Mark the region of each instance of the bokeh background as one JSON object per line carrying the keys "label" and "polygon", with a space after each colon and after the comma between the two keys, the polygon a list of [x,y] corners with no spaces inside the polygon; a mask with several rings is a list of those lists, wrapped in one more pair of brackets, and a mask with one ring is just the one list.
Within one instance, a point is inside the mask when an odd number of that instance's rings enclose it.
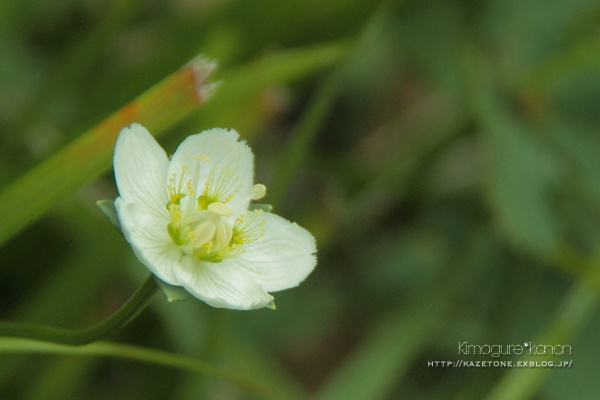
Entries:
{"label": "bokeh background", "polygon": [[[265,202],[274,204],[277,213],[309,229],[317,237],[319,264],[300,287],[276,294],[278,309],[241,312],[213,309],[198,301],[168,303],[160,292],[141,316],[107,339],[194,356],[268,386],[269,395],[257,395],[222,380],[142,362],[90,357],[0,354],[0,398],[5,399],[336,399],[597,399],[600,388],[599,262],[600,206],[600,2],[592,0],[381,1],[365,0],[198,0],[146,1],[4,0],[0,2],[0,186],[6,188],[35,166],[200,53],[218,61],[221,86],[210,101],[167,129],[159,140],[170,153],[185,136],[215,126],[237,129],[255,151],[257,181],[270,188]],[[0,318],[70,327],[90,326],[117,309],[148,274],[125,242],[95,206],[95,200],[116,197],[112,169],[106,164],[105,173],[66,198],[0,246]],[[427,361],[499,360],[489,356],[458,355],[458,343],[516,345],[529,341],[548,345],[569,344],[574,354],[555,359],[574,361],[568,369],[430,368]],[[32,199],[15,196],[0,213],[0,220]]]}

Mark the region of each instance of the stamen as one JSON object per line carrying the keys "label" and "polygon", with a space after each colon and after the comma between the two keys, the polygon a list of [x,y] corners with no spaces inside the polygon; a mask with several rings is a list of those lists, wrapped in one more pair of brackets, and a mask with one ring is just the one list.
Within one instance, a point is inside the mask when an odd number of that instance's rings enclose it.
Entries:
{"label": "stamen", "polygon": [[217,166],[214,166],[210,172],[207,181],[205,182],[204,189],[201,196],[207,199],[206,203],[216,202],[227,203],[232,199],[234,195],[238,193],[241,186],[238,182],[240,177],[234,175],[231,171],[224,169],[219,170]]}
{"label": "stamen", "polygon": [[[167,230],[169,234],[175,243],[179,246],[184,245],[189,239],[186,235],[182,235],[182,216],[179,204],[169,203],[168,208],[169,212],[170,222],[167,226]],[[189,227],[185,226],[184,231],[187,235]]]}
{"label": "stamen", "polygon": [[[197,188],[199,171],[200,169],[200,162],[206,162],[211,161],[209,157],[205,155],[193,155],[191,158],[195,161],[191,173],[191,178],[188,182],[188,186],[191,192],[190,194],[193,194],[192,188]],[[189,200],[187,201],[187,205],[184,212],[189,213],[193,212],[196,206],[196,202]]]}
{"label": "stamen", "polygon": [[[182,201],[186,197],[194,195],[194,191],[199,189],[198,180],[201,162],[209,162],[210,158],[204,155],[194,155],[190,157],[193,164],[191,168],[186,165],[182,166],[179,174],[174,174],[169,178],[167,187],[170,201],[167,205],[170,219],[167,229],[175,244],[181,247],[182,252],[202,261],[217,263],[245,252],[244,245],[256,241],[263,235],[265,219],[260,217],[261,210],[240,214],[234,221],[222,219],[232,216],[233,210],[227,203],[241,190],[240,178],[229,170],[215,166],[209,172],[201,194]],[[258,200],[266,195],[266,186],[256,183],[247,193],[244,201]]]}
{"label": "stamen", "polygon": [[251,212],[249,211],[244,215],[240,215],[240,217],[236,218],[234,222],[233,235],[230,246],[246,244],[254,242],[264,235],[265,227],[264,229],[265,219],[261,218],[262,210],[255,210]]}
{"label": "stamen", "polygon": [[[174,172],[168,180],[167,188],[170,201],[169,203],[180,204],[180,200],[194,193],[192,185],[192,177],[190,177],[191,173],[187,165],[182,165],[181,172],[178,177]],[[167,203],[167,208],[169,205]]]}

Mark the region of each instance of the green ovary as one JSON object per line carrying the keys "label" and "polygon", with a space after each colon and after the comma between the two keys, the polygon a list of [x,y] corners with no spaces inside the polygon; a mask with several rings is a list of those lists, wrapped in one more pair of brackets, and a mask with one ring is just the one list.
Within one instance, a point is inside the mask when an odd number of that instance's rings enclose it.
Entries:
{"label": "green ovary", "polygon": [[197,198],[197,210],[207,210],[209,204],[218,201],[214,198],[210,197],[206,195],[202,195]]}

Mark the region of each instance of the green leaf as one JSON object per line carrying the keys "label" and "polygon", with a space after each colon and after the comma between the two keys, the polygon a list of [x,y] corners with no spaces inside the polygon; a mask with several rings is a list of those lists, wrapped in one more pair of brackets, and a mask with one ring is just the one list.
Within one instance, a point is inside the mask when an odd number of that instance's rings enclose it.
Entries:
{"label": "green leaf", "polygon": [[463,54],[464,72],[470,98],[469,105],[481,133],[482,144],[483,183],[499,227],[511,242],[521,248],[545,258],[557,247],[560,240],[558,224],[550,206],[548,192],[552,182],[556,179],[561,166],[554,156],[538,143],[531,128],[510,111],[504,102],[500,92],[494,86],[490,71],[491,67],[478,50],[467,45]]}
{"label": "green leaf", "polygon": [[[0,210],[13,210],[0,220],[0,245],[76,190],[110,168],[112,151],[119,130],[133,122],[138,122],[147,127],[155,136],[159,136],[199,106],[214,86],[197,81],[198,76],[207,77],[199,69],[208,68],[206,60],[197,58],[150,89],[126,106],[40,164],[0,192]],[[335,63],[345,53],[347,45],[342,44],[321,44],[282,52],[219,75],[223,83],[215,100],[207,105],[206,112],[231,114],[231,104],[238,98],[275,84],[283,84],[316,72]],[[14,207],[14,199],[29,199],[18,207]]]}
{"label": "green leaf", "polygon": [[600,67],[600,35],[596,35],[573,43],[563,51],[555,54],[544,63],[523,73],[522,76],[517,76],[514,80],[513,86],[518,89],[535,90],[555,90],[569,85],[592,73],[596,74]]}
{"label": "green leaf", "polygon": [[445,293],[422,302],[414,307],[407,314],[404,310],[400,313],[389,316],[376,325],[368,336],[358,348],[348,357],[323,386],[322,390],[314,397],[318,400],[371,400],[389,398],[390,393],[402,378],[416,355],[421,351],[435,332],[440,329],[444,323],[444,316],[449,303]]}
{"label": "green leaf", "polygon": [[[598,281],[598,254],[596,254],[593,262],[589,263],[587,273],[575,282],[563,297],[561,303],[556,311],[556,316],[542,332],[534,343],[551,345],[558,344],[570,344],[574,338],[593,316],[597,311],[600,298],[600,293],[588,283]],[[499,381],[486,399],[491,400],[523,400],[532,398],[547,378],[552,368],[516,368],[506,372]],[[536,361],[540,362],[552,360],[557,363],[560,359],[555,355],[531,356],[524,354],[519,360]]]}
{"label": "green leaf", "polygon": [[[12,210],[0,220],[0,244],[39,217],[54,205],[63,200],[78,188],[99,175],[110,167],[114,143],[120,130],[134,122],[144,125],[155,135],[159,135],[204,102],[207,92],[212,87],[204,82],[214,68],[214,64],[197,56],[189,63],[154,86],[44,161],[0,192],[0,210]],[[22,202],[19,207],[14,207],[15,199],[28,199],[28,202]]]}

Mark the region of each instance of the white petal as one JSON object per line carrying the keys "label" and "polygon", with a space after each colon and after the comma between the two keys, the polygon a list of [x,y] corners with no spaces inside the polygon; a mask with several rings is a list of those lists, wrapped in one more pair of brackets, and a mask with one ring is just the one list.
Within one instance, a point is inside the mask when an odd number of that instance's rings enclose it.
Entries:
{"label": "white petal", "polygon": [[314,237],[305,229],[274,214],[268,213],[262,213],[265,220],[264,229],[264,236],[254,242],[243,246],[244,253],[229,260],[244,270],[268,292],[274,292],[296,286],[306,278],[314,268],[316,264],[316,243]]}
{"label": "white petal", "polygon": [[186,255],[182,261],[182,268],[175,270],[178,280],[178,285],[183,286],[186,290],[199,299],[214,307],[241,310],[263,308],[269,304],[274,298],[263,290],[260,285],[253,281],[251,277],[242,270],[240,270],[226,260],[220,263],[200,262]]}
{"label": "white petal", "polygon": [[[197,184],[198,186],[194,188],[196,195],[200,195],[204,188],[204,184],[207,180],[211,169],[216,165],[219,169],[227,169],[240,179],[234,185],[241,186],[238,193],[226,204],[237,214],[246,211],[249,200],[249,194],[253,184],[254,169],[253,162],[253,154],[244,141],[238,141],[239,135],[235,130],[228,130],[220,128],[214,128],[188,137],[180,144],[173,156],[169,165],[168,176],[175,174],[179,175],[184,164],[191,169],[198,162],[200,167]],[[193,157],[196,156],[208,156],[209,161],[197,161]]]}
{"label": "white petal", "polygon": [[156,210],[164,209],[168,200],[166,182],[168,163],[167,155],[146,128],[134,122],[130,127],[123,128],[120,132],[116,142],[113,160],[115,177],[120,197],[127,202],[132,202],[144,204]]}
{"label": "white petal", "polygon": [[116,199],[115,204],[123,232],[139,260],[154,274],[162,280],[172,285],[178,285],[174,270],[179,267],[182,256],[180,249],[176,246],[167,232],[168,214],[166,210],[162,213],[158,213],[153,209],[141,204],[128,203],[120,197]]}

